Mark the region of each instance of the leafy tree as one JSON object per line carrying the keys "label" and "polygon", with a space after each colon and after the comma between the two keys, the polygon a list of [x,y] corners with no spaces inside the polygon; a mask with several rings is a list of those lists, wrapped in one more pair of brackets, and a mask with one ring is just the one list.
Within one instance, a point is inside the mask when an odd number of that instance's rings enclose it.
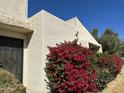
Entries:
{"label": "leafy tree", "polygon": [[93,31],[91,33],[94,38],[102,45],[103,51],[105,53],[113,54],[114,53],[121,54],[119,55],[124,56],[124,51],[123,53],[124,49],[124,39],[123,41],[119,39],[118,35],[119,34],[114,32],[110,29],[108,27],[100,38],[98,35],[98,29],[97,28],[93,29]]}
{"label": "leafy tree", "polygon": [[120,56],[124,57],[124,40],[121,40],[119,46],[120,51],[119,52]]}
{"label": "leafy tree", "polygon": [[118,37],[118,34],[114,32],[110,29],[106,29],[104,33],[100,39],[100,43],[101,43],[103,48],[103,52],[111,54],[114,53],[118,53],[119,51],[119,47],[120,41]]}
{"label": "leafy tree", "polygon": [[91,33],[94,38],[99,42],[98,31],[98,29],[96,28],[94,29],[93,30]]}

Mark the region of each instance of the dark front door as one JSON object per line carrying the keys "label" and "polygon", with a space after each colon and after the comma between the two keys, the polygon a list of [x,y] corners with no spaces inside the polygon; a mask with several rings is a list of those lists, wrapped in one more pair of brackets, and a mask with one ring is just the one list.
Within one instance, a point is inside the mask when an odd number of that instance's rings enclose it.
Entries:
{"label": "dark front door", "polygon": [[22,81],[22,77],[23,63],[23,40],[19,39],[12,38],[0,36],[0,63],[2,66],[2,68],[16,75],[17,78],[21,81]]}

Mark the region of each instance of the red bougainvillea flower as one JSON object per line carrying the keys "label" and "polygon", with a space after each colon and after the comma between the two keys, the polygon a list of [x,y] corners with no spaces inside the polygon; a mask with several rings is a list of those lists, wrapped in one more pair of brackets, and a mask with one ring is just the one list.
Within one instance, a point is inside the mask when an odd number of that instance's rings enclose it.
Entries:
{"label": "red bougainvillea flower", "polygon": [[112,57],[114,61],[115,65],[115,75],[119,74],[120,70],[121,72],[122,64],[122,59],[117,55],[113,54]]}

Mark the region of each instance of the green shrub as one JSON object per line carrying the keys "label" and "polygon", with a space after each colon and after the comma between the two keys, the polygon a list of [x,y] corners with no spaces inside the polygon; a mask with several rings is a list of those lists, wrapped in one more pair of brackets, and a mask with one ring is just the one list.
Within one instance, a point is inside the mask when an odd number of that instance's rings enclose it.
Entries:
{"label": "green shrub", "polygon": [[21,84],[19,80],[16,79],[15,75],[12,74],[6,71],[1,68],[0,69],[0,93],[27,93],[25,91],[25,87]]}
{"label": "green shrub", "polygon": [[114,79],[121,70],[122,66],[122,62],[121,58],[114,54],[113,55],[107,54],[95,54],[91,56],[90,55],[89,59],[92,64],[93,64],[93,68],[95,69],[97,73],[97,77],[96,81],[97,87],[99,90],[100,91],[104,89],[106,86],[107,88],[107,83],[108,83]]}

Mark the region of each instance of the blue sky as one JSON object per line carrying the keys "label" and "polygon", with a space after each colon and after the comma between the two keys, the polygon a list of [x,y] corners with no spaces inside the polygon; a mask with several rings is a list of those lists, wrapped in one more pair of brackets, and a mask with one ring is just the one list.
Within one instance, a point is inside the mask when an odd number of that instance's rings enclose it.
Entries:
{"label": "blue sky", "polygon": [[120,38],[124,38],[124,0],[29,0],[29,17],[33,15],[39,11],[41,10],[45,10],[64,20],[70,19],[71,18],[77,16],[80,20],[90,32],[94,28],[98,28],[99,30],[99,35],[101,35],[104,31],[106,28],[110,28],[114,31],[118,33],[119,33]]}

